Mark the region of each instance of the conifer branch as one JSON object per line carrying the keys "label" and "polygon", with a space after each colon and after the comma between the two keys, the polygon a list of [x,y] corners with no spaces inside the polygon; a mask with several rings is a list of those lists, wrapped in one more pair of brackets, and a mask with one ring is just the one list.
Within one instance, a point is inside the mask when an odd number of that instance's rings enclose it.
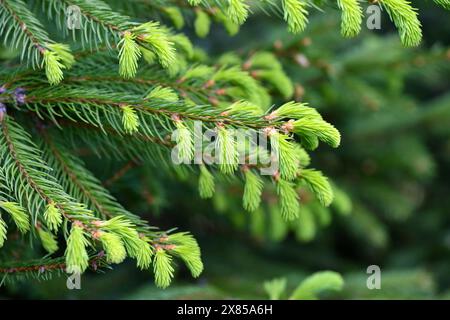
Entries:
{"label": "conifer branch", "polygon": [[[22,59],[28,58],[29,61],[33,67],[39,66],[47,43],[51,43],[47,33],[43,28],[42,24],[37,20],[31,11],[27,8],[26,4],[22,1],[1,0],[0,13],[0,18],[1,34],[4,39],[4,44],[9,43],[11,47],[21,47],[22,51],[21,55]],[[17,34],[21,31],[22,35]]]}
{"label": "conifer branch", "polygon": [[11,47],[21,48],[21,59],[30,62],[33,68],[45,68],[47,77],[50,84],[58,84],[63,78],[63,69],[70,69],[74,61],[73,57],[70,52],[70,48],[66,45],[56,43],[50,39],[47,33],[40,22],[26,6],[24,2],[20,1],[2,0],[0,8],[0,25],[5,43],[9,43]]}
{"label": "conifer branch", "polygon": [[[29,276],[33,276],[38,278],[42,276],[48,276],[48,273],[51,273],[55,271],[65,272],[66,266],[64,258],[55,258],[53,259],[42,259],[33,261],[17,263],[8,263],[0,265],[0,274],[6,274],[6,276],[19,276],[22,274],[26,274]],[[104,254],[102,251],[101,253],[91,256],[89,260],[89,264],[92,270],[96,271],[101,269],[107,267],[106,261],[104,261]]]}
{"label": "conifer branch", "polygon": [[[30,158],[33,156],[39,156],[40,152],[36,149],[33,149],[33,144],[28,141],[29,135],[9,118],[5,118],[2,123],[3,140],[2,143],[2,160],[4,164],[4,173],[6,178],[10,184],[11,190],[14,190],[18,200],[23,203],[30,213],[37,214],[42,206],[48,204],[55,204],[66,219],[70,220],[83,218],[89,220],[90,213],[81,206],[73,202],[69,197],[49,174],[40,170],[41,168],[45,168],[45,164],[42,160]],[[16,176],[16,170],[20,174]],[[47,167],[47,172],[51,170]]]}
{"label": "conifer branch", "polygon": [[[190,233],[159,230],[122,206],[107,188],[132,169],[143,176],[183,178],[187,187],[196,187],[200,197],[236,211],[223,193],[223,185],[241,196],[244,209],[256,213],[248,216],[253,234],[261,231],[264,219],[269,219],[270,237],[280,242],[291,230],[300,241],[311,241],[320,226],[328,225],[333,210],[350,212],[351,202],[321,171],[310,168],[311,159],[307,151],[316,149],[321,141],[336,149],[341,143],[341,133],[313,107],[304,102],[289,101],[293,97],[299,101],[303,98],[302,88],[291,79],[288,66],[294,64],[305,69],[306,85],[326,77],[337,78],[338,89],[358,88],[372,98],[368,81],[362,80],[355,84],[347,73],[358,74],[358,66],[369,57],[375,67],[411,64],[417,56],[409,53],[400,63],[396,58],[378,59],[380,47],[360,47],[357,53],[343,57],[337,69],[330,61],[307,56],[305,48],[311,44],[311,38],[296,39],[287,45],[278,40],[272,47],[259,50],[228,52],[217,58],[194,46],[184,33],[179,34],[157,21],[169,19],[177,30],[193,27],[199,37],[208,37],[213,22],[222,23],[229,34],[235,34],[251,15],[261,12],[284,19],[290,32],[301,33],[313,22],[308,20],[310,10],[325,7],[321,2],[306,0],[255,1],[245,0],[138,0],[130,4],[115,0],[43,0],[31,11],[23,0],[0,0],[0,33],[5,45],[19,50],[19,56],[7,58],[0,71],[0,246],[7,257],[10,253],[10,244],[26,248],[38,243],[48,255],[35,261],[20,261],[24,255],[17,257],[17,261],[0,265],[0,273],[5,281],[30,277],[46,279],[53,273],[83,272],[89,268],[106,267],[123,262],[128,257],[135,259],[138,269],[153,270],[157,287],[166,288],[175,276],[175,259],[182,261],[195,278],[203,271],[200,247]],[[414,46],[420,42],[422,34],[418,11],[406,0],[379,0],[398,29],[403,45]],[[360,0],[335,0],[334,4],[341,13],[341,34],[346,37],[356,36],[361,30],[362,10]],[[114,164],[123,160],[126,164],[102,184],[89,162],[91,154]],[[57,43],[50,38],[52,27],[37,20],[44,12],[64,36],[73,35],[74,49],[80,42],[82,49],[72,53],[69,45]],[[66,11],[74,6],[80,10],[81,30],[70,30],[66,24]],[[198,141],[198,121],[202,130],[216,135],[212,141]],[[285,285],[281,280],[266,285],[279,296]],[[198,159],[197,146],[213,148],[215,152]],[[269,146],[260,146],[250,138],[257,132],[260,140],[269,140]],[[172,156],[189,165],[195,158],[197,166],[175,165]],[[311,288],[324,283],[321,279],[307,283]],[[51,258],[60,248],[64,250],[64,257]],[[325,26],[327,31],[334,32],[339,23]],[[447,0],[434,0],[438,4],[448,9]],[[293,296],[304,296],[304,285]],[[19,58],[32,66],[18,66]],[[157,181],[159,187],[165,187],[165,181]],[[320,104],[322,97],[311,95]],[[369,126],[360,132],[372,131]]]}

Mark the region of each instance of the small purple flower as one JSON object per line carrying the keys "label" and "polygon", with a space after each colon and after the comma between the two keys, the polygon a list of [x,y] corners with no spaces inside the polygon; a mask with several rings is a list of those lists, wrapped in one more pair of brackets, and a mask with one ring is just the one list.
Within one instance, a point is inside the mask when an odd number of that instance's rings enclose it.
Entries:
{"label": "small purple flower", "polygon": [[15,89],[14,92],[16,94],[25,94],[26,92],[26,90],[24,89],[25,88],[19,87]]}
{"label": "small purple flower", "polygon": [[26,97],[26,90],[23,88],[19,87],[14,90],[14,92],[15,98],[18,104],[20,105],[25,103]]}
{"label": "small purple flower", "polygon": [[2,103],[0,101],[0,122],[2,122],[4,118],[4,117],[6,114],[6,106]]}
{"label": "small purple flower", "polygon": [[0,87],[0,94],[2,94],[6,92],[7,90],[5,86],[4,85]]}
{"label": "small purple flower", "polygon": [[26,95],[24,94],[20,94],[16,95],[16,100],[19,105],[21,105],[25,103]]}

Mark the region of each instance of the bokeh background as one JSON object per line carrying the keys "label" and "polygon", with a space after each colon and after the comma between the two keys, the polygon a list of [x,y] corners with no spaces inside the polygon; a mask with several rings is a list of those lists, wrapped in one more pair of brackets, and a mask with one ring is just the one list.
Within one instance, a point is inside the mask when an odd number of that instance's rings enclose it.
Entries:
{"label": "bokeh background", "polygon": [[[181,263],[173,285],[166,290],[156,289],[148,272],[139,272],[131,262],[117,266],[103,274],[88,274],[82,277],[82,290],[66,290],[66,277],[44,282],[27,281],[0,288],[0,298],[51,298],[74,299],[106,298],[129,299],[204,299],[267,298],[262,283],[273,278],[286,277],[289,289],[293,289],[307,275],[320,270],[333,270],[342,274],[345,281],[344,289],[328,297],[337,299],[390,298],[404,299],[417,298],[450,299],[450,14],[427,1],[413,1],[419,9],[424,32],[424,41],[419,48],[404,48],[386,14],[382,16],[381,30],[364,30],[356,39],[344,40],[339,33],[339,16],[328,9],[326,14],[316,11],[311,16],[307,31],[297,36],[289,35],[283,22],[278,18],[255,12],[237,35],[231,38],[220,25],[213,25],[210,37],[198,39],[188,24],[186,30],[193,42],[215,57],[231,50],[234,55],[222,56],[223,61],[240,63],[260,50],[272,52],[279,57],[284,69],[295,84],[295,99],[308,102],[340,130],[343,138],[341,147],[337,151],[321,145],[312,155],[312,164],[331,178],[336,190],[336,200],[330,208],[323,208],[305,191],[302,195],[302,215],[299,223],[288,225],[282,221],[270,193],[264,195],[267,205],[255,213],[244,212],[241,205],[241,186],[224,181],[212,201],[200,200],[196,188],[196,182],[175,172],[172,177],[151,167],[134,170],[134,163],[111,164],[97,161],[88,162],[90,166],[127,208],[164,229],[174,225],[195,235],[200,244],[206,269],[199,279],[193,280]],[[367,266],[379,265],[382,273],[382,290],[367,290]],[[119,170],[125,166],[130,169],[118,179],[111,180],[111,172]],[[284,83],[279,79],[271,84],[282,93]]]}

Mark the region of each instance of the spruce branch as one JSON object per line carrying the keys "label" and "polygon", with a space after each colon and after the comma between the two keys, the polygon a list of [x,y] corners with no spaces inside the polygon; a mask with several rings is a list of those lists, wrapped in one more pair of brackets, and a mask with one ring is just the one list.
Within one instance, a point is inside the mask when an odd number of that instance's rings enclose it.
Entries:
{"label": "spruce branch", "polygon": [[111,49],[111,40],[117,43],[120,38],[121,33],[137,25],[129,21],[129,17],[120,14],[112,10],[108,4],[100,0],[84,1],[86,0],[41,0],[43,7],[47,13],[50,19],[61,17],[57,22],[59,27],[63,33],[67,33],[69,29],[62,22],[69,7],[74,6],[78,7],[83,18],[80,22],[80,27],[83,32],[80,32],[80,38],[83,46],[88,45],[97,47],[102,43],[106,44]]}
{"label": "spruce branch", "polygon": [[[30,279],[47,280],[51,279],[53,275],[61,275],[65,273],[67,268],[66,267],[65,259],[61,257],[59,258],[44,258],[36,260],[18,262],[2,263],[0,266],[0,274],[3,274],[2,281],[0,281],[0,286],[6,282],[11,282],[18,279]],[[102,252],[90,256],[88,262],[90,270],[98,272],[103,269],[110,268],[104,257],[104,253]]]}
{"label": "spruce branch", "polygon": [[[149,7],[153,10],[145,13],[147,23],[137,23],[144,14],[135,13],[117,0],[41,0],[50,18],[66,31],[61,24],[67,7],[75,5],[81,9],[82,32],[74,31],[75,40],[80,39],[84,49],[72,54],[69,46],[52,41],[36,16],[23,1],[1,0],[0,24],[5,43],[21,50],[22,59],[30,61],[33,67],[45,69],[47,80],[40,72],[6,62],[0,73],[0,246],[18,237],[39,242],[52,257],[61,247],[66,253],[61,260],[44,258],[36,262],[0,267],[0,273],[46,276],[52,270],[84,271],[91,267],[91,258],[100,252],[105,266],[123,262],[126,257],[134,258],[139,269],[153,270],[157,286],[166,288],[174,278],[176,258],[184,262],[194,278],[203,271],[200,248],[192,235],[183,232],[161,231],[123,207],[107,188],[114,182],[119,187],[128,182],[122,176],[131,169],[138,176],[150,175],[183,178],[187,187],[197,187],[201,198],[212,199],[219,206],[223,185],[229,183],[232,191],[241,195],[243,208],[254,213],[248,216],[254,233],[261,235],[264,219],[269,219],[270,238],[281,240],[290,229],[302,241],[310,241],[321,227],[329,224],[333,210],[349,212],[350,202],[320,171],[309,168],[311,159],[307,151],[317,148],[320,141],[337,148],[341,142],[340,132],[313,107],[304,102],[284,102],[293,98],[302,101],[305,88],[328,76],[341,91],[355,88],[365,93],[357,99],[388,101],[371,90],[361,66],[369,57],[375,68],[425,64],[428,58],[409,53],[399,62],[398,56],[379,57],[380,44],[357,47],[358,51],[340,55],[335,65],[331,59],[319,59],[319,53],[306,51],[316,30],[308,30],[309,37],[287,43],[278,41],[269,48],[240,52],[229,52],[218,58],[212,57],[193,45],[185,35],[177,34],[156,20],[169,17],[177,28],[192,26],[183,19],[195,18],[194,27],[199,35],[208,36],[214,21],[224,24],[228,31],[235,32],[255,11],[278,15],[286,21],[290,32],[302,32],[308,24],[308,11],[323,4],[314,1],[292,0],[269,1],[217,0],[184,1],[176,0],[139,0],[135,8]],[[379,0],[399,30],[403,44],[411,46],[420,43],[421,29],[417,11],[406,0]],[[207,156],[199,166],[176,166],[169,160],[173,147],[181,162],[191,163],[194,158],[194,121],[201,121],[202,130],[215,131],[216,163],[210,163]],[[362,12],[359,0],[336,0],[341,14],[341,32],[344,37],[356,36],[361,30]],[[115,163],[125,160],[125,165],[102,184],[83,155],[103,156],[104,161]],[[252,143],[235,140],[234,133],[240,129],[262,132],[270,139],[269,149],[253,148]],[[436,109],[414,113],[413,119],[400,120],[400,128],[415,121],[424,123],[445,111],[441,105]],[[355,131],[362,137],[386,127],[383,123],[371,127],[368,120],[360,120]],[[306,81],[300,86],[288,74],[293,63],[304,68]],[[278,161],[278,171],[266,178],[258,170],[266,169],[268,160]],[[318,107],[326,98],[307,93]],[[241,164],[239,156],[246,152],[245,161],[257,159],[256,163]],[[283,281],[276,281],[268,286],[281,291]],[[350,77],[350,73],[362,75],[358,83]],[[329,31],[337,28],[338,24],[329,24],[323,30]],[[166,186],[167,181],[156,181],[157,188]],[[448,0],[435,0],[446,8]],[[448,52],[440,51],[441,61]],[[117,57],[111,57],[111,50],[116,50]],[[307,288],[316,291],[316,283]],[[340,204],[331,204],[335,197]],[[304,286],[297,294],[303,296]]]}
{"label": "spruce branch", "polygon": [[5,44],[10,44],[11,47],[17,48],[21,48],[21,55],[22,59],[28,58],[28,60],[34,68],[35,67],[39,66],[47,43],[51,42],[46,31],[44,30],[42,25],[36,18],[23,1],[2,0],[0,8],[0,29],[2,30],[1,35]]}
{"label": "spruce branch", "polygon": [[112,10],[107,4],[100,0],[87,1],[83,0],[43,0],[45,5],[47,5],[49,13],[53,12],[60,16],[66,12],[68,7],[75,5],[78,7],[83,18],[81,29],[86,31],[82,33],[82,43],[89,43],[91,46],[93,40],[97,49],[100,44],[105,43],[110,50],[113,46],[110,42],[111,38],[114,45],[117,45],[119,49],[120,74],[126,78],[132,78],[136,73],[138,65],[138,60],[146,49],[155,55],[162,65],[167,68],[175,61],[175,52],[173,47],[173,43],[169,40],[170,34],[168,30],[163,27],[157,22],[149,22],[142,24],[129,21],[129,17],[120,14]]}
{"label": "spruce branch", "polygon": [[[93,176],[84,166],[81,160],[73,155],[60,144],[57,144],[48,133],[44,131],[43,135],[46,145],[44,145],[45,154],[45,158],[51,167],[57,172],[56,176],[61,184],[66,190],[70,190],[73,197],[80,200],[95,212],[102,218],[111,218],[118,215],[122,215],[130,217],[131,213],[125,211],[109,193],[107,190],[102,187],[100,181]],[[132,220],[136,220],[135,215]]]}
{"label": "spruce branch", "polygon": [[80,205],[74,202],[63,190],[63,189],[49,173],[51,170],[41,158],[41,153],[29,139],[31,137],[17,123],[8,117],[3,119],[2,128],[3,135],[0,141],[1,155],[5,179],[8,183],[10,188],[15,194],[17,199],[29,212],[34,214],[33,222],[37,220],[37,215],[46,204],[54,204],[69,221],[75,217],[89,219],[91,213]]}
{"label": "spruce branch", "polygon": [[68,46],[56,43],[49,38],[48,34],[40,22],[21,0],[2,0],[0,8],[0,28],[4,43],[9,44],[12,48],[21,48],[21,59],[30,63],[33,68],[45,68],[47,77],[50,84],[58,84],[63,78],[63,69],[70,68],[74,61]]}

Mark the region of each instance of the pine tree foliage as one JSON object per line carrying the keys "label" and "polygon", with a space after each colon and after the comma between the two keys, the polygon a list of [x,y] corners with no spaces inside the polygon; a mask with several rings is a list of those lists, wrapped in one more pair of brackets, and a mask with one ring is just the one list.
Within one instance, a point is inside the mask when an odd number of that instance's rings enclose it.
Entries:
{"label": "pine tree foliage", "polygon": [[[195,278],[203,271],[200,248],[190,233],[159,230],[124,208],[92,172],[76,151],[81,147],[109,161],[125,160],[142,163],[168,175],[182,171],[185,165],[175,166],[169,156],[174,149],[181,163],[191,163],[195,156],[195,121],[201,121],[202,128],[216,134],[214,142],[216,163],[204,158],[199,166],[192,166],[184,174],[189,177],[198,177],[198,190],[202,198],[214,198],[217,184],[224,179],[244,180],[242,197],[243,207],[255,214],[263,201],[266,188],[274,190],[279,214],[273,218],[294,221],[301,213],[299,186],[305,183],[322,205],[329,206],[333,199],[333,187],[320,171],[308,168],[311,160],[305,149],[313,150],[322,142],[336,148],[342,139],[338,130],[309,105],[294,101],[274,104],[271,100],[280,95],[283,101],[293,98],[296,89],[275,54],[268,52],[255,52],[244,59],[231,53],[214,60],[194,46],[187,37],[158,21],[158,14],[151,15],[144,21],[132,18],[136,12],[130,9],[129,16],[122,14],[117,1],[85,0],[39,0],[34,7],[21,0],[0,0],[0,36],[3,43],[17,51],[17,58],[3,65],[0,75],[0,247],[14,241],[9,231],[16,229],[33,244],[38,242],[50,256],[19,262],[1,262],[0,271],[9,279],[28,277],[49,278],[53,271],[77,273],[121,263],[128,257],[134,259],[138,268],[153,271],[156,285],[163,288],[169,286],[175,274],[174,258],[182,260]],[[219,21],[232,33],[251,16],[253,10],[271,9],[282,14],[291,32],[301,32],[306,28],[309,3],[301,0],[266,1],[259,3],[242,0],[188,1],[188,5],[181,5],[178,1],[162,0],[149,5],[158,13],[167,14],[177,30],[184,26],[185,11],[193,11],[195,15],[194,29],[200,37],[208,36],[211,21]],[[421,37],[420,23],[415,10],[404,0],[382,0],[383,5],[399,30],[404,45],[418,45]],[[239,130],[264,132],[279,169],[269,175],[262,175],[260,170],[267,169],[268,150],[261,150],[235,137]],[[342,0],[337,3],[342,12],[342,35],[353,36],[360,32],[361,10],[358,1]],[[74,5],[79,9],[81,29],[67,29],[65,13]],[[257,162],[240,164],[240,156],[245,152]],[[55,42],[51,37],[62,38],[64,43]],[[60,32],[54,33],[53,24]]]}

